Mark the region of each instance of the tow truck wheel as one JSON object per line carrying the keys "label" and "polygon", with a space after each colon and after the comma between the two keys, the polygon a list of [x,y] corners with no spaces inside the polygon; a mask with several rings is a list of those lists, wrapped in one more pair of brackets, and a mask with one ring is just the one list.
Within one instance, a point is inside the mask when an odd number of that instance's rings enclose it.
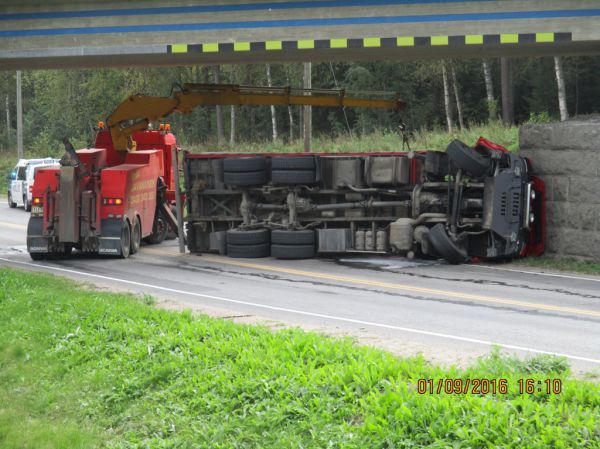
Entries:
{"label": "tow truck wheel", "polygon": [[140,246],[141,240],[141,226],[139,218],[136,218],[135,223],[132,229],[131,234],[131,246],[130,250],[131,254],[136,254],[138,251]]}
{"label": "tow truck wheel", "polygon": [[69,243],[65,243],[62,251],[61,254],[62,257],[67,258],[71,256],[73,248],[73,244]]}
{"label": "tow truck wheel", "polygon": [[30,212],[31,212],[31,204],[28,200],[26,195],[24,195],[23,200],[24,207],[25,211]]}
{"label": "tow truck wheel", "polygon": [[131,231],[129,223],[127,221],[123,221],[120,240],[121,252],[120,257],[125,258],[129,257],[131,248]]}
{"label": "tow truck wheel", "polygon": [[16,208],[17,204],[14,202],[13,201],[12,195],[10,191],[8,191],[8,204],[10,208]]}
{"label": "tow truck wheel", "polygon": [[164,241],[167,235],[168,231],[168,225],[165,218],[161,212],[157,212],[153,225],[152,234],[144,239],[147,243],[154,244],[158,244]]}

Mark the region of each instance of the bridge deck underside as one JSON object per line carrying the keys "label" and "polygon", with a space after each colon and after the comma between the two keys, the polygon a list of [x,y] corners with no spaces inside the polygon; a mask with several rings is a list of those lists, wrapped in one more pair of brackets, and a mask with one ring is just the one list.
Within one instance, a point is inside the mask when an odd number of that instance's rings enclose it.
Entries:
{"label": "bridge deck underside", "polygon": [[175,1],[164,7],[155,2],[133,2],[105,3],[100,7],[88,0],[71,5],[52,6],[24,0],[17,6],[0,8],[0,68],[7,69],[240,63],[420,58],[517,56],[567,54],[592,54],[600,52],[600,6],[595,2],[584,0],[532,0],[525,2],[510,0],[437,0],[311,1],[247,2],[235,1],[222,4],[191,6]]}

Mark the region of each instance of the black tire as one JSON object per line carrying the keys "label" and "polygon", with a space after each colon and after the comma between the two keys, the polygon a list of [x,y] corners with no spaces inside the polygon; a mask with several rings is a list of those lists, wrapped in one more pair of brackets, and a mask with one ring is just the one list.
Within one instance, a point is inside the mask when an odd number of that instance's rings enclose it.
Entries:
{"label": "black tire", "polygon": [[273,170],[271,178],[273,185],[310,185],[315,183],[316,179],[316,172],[313,170]]}
{"label": "black tire", "polygon": [[270,247],[271,247],[269,243],[260,243],[262,244],[250,245],[241,245],[227,244],[227,256],[234,258],[255,258],[268,257],[270,254]]}
{"label": "black tire", "polygon": [[259,156],[255,156],[253,157],[248,157],[230,158],[224,159],[223,166],[224,173],[225,172],[243,173],[265,171],[266,167],[266,158]]}
{"label": "black tire", "polygon": [[456,166],[472,176],[481,177],[488,173],[491,165],[491,159],[482,154],[458,140],[454,140],[448,145],[447,150],[448,156]]}
{"label": "black tire", "polygon": [[31,203],[27,200],[27,196],[25,195],[23,198],[24,210],[27,212],[31,212],[31,207],[32,209]]}
{"label": "black tire", "polygon": [[139,250],[141,242],[141,226],[139,218],[136,218],[133,226],[131,230],[131,237],[130,254],[136,254]]}
{"label": "black tire", "polygon": [[313,156],[278,156],[276,157],[272,157],[271,162],[272,170],[306,170],[315,171],[315,160]]}
{"label": "black tire", "polygon": [[13,200],[12,195],[10,191],[8,191],[8,204],[10,208],[16,208],[17,204],[16,203],[11,200]]}
{"label": "black tire", "polygon": [[121,250],[120,257],[123,258],[128,258],[130,254],[131,246],[131,231],[129,223],[125,219],[122,224],[121,230],[121,234],[119,242],[120,244],[120,252]]}
{"label": "black tire", "polygon": [[315,232],[312,230],[273,230],[271,233],[271,243],[281,245],[315,245]]}
{"label": "black tire", "polygon": [[245,231],[239,230],[228,230],[226,234],[226,243],[234,245],[250,245],[261,244],[270,242],[270,234],[268,229],[259,229],[257,230],[249,230]]}
{"label": "black tire", "polygon": [[224,172],[224,181],[226,185],[232,186],[236,186],[240,187],[245,186],[254,186],[266,184],[267,180],[266,172],[263,169],[262,171],[246,172]]}
{"label": "black tire", "polygon": [[158,244],[162,243],[165,239],[167,235],[168,231],[168,224],[162,213],[163,212],[158,211],[154,220],[152,234],[144,239],[144,241],[150,244]]}
{"label": "black tire", "polygon": [[73,244],[71,243],[64,243],[62,249],[55,253],[56,254],[56,258],[61,259],[66,259],[70,257],[72,253],[73,249]]}
{"label": "black tire", "polygon": [[468,256],[465,250],[459,247],[450,237],[447,233],[444,225],[440,223],[431,228],[429,235],[430,242],[439,255],[441,255],[449,264],[459,264],[468,261]]}
{"label": "black tire", "polygon": [[47,253],[29,253],[30,257],[33,261],[41,261],[46,259],[47,257]]}
{"label": "black tire", "polygon": [[316,253],[314,245],[290,245],[272,244],[271,247],[271,256],[275,258],[282,259],[307,259],[315,257]]}

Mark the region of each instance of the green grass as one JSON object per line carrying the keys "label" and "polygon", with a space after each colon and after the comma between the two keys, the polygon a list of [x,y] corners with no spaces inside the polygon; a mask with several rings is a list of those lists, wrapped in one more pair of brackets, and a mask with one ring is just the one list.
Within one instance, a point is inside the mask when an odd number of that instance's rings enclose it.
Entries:
{"label": "green grass", "polygon": [[[525,360],[502,357],[496,351],[467,370],[437,368],[419,357],[402,360],[380,350],[356,346],[351,340],[337,340],[294,329],[277,332],[186,313],[156,310],[149,299],[85,289],[61,278],[0,268],[0,447],[5,449],[28,448],[305,448],[467,448],[600,447],[600,384],[569,379],[565,359],[542,357]],[[509,378],[509,395],[421,395],[415,391],[418,378],[460,377]],[[564,379],[564,392],[559,395],[521,395],[516,392],[516,379],[523,377],[538,379],[558,377]]]}
{"label": "green grass", "polygon": [[[487,124],[475,125],[463,131],[458,130],[452,135],[448,134],[446,130],[441,128],[430,130],[423,129],[414,132],[410,140],[410,147],[414,150],[445,150],[450,141],[456,138],[461,140],[470,145],[474,144],[479,137],[483,136],[506,147],[512,151],[518,151],[518,127],[505,128],[500,122],[494,122]],[[352,135],[345,134],[337,137],[317,136],[313,138],[313,152],[364,152],[387,151],[402,151],[402,140],[398,133],[378,131],[365,135]],[[241,142],[233,146],[225,145],[219,148],[214,145],[193,145],[186,148],[194,152],[219,151],[252,152],[300,152],[304,151],[303,140],[299,139],[287,144],[280,142]]]}
{"label": "green grass", "polygon": [[544,256],[540,257],[530,257],[516,260],[512,263],[515,265],[568,272],[581,273],[596,275],[600,276],[600,261],[590,261],[573,258],[560,258],[548,256]]}

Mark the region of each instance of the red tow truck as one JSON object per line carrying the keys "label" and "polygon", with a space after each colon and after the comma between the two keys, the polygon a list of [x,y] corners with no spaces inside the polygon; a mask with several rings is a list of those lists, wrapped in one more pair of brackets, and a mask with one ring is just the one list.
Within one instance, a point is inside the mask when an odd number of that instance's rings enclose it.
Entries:
{"label": "red tow truck", "polygon": [[131,136],[137,144],[136,151],[122,152],[115,150],[109,130],[99,130],[94,148],[81,149],[76,152],[71,164],[65,162],[65,156],[61,168],[40,169],[37,174],[33,190],[32,210],[27,233],[27,248],[33,260],[68,256],[74,247],[80,251],[125,257],[138,251],[142,238],[151,243],[160,243],[168,233],[168,223],[174,221],[169,208],[175,197],[171,154],[177,147],[176,139],[169,131],[138,131]]}

